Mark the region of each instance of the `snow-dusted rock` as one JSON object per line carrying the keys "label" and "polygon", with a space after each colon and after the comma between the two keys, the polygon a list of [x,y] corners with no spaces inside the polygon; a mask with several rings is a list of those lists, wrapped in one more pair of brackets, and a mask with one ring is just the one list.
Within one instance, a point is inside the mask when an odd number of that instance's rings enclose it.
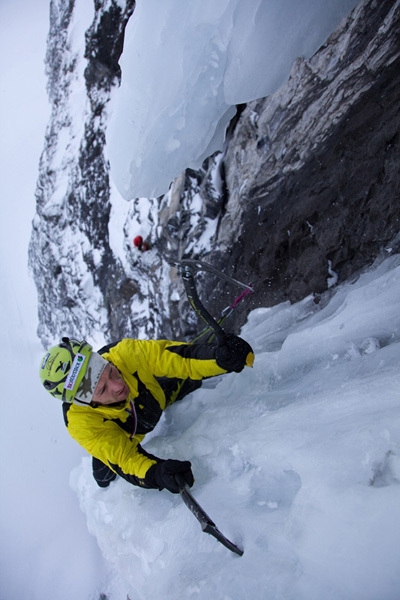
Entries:
{"label": "snow-dusted rock", "polygon": [[[237,330],[252,307],[272,305],[287,299],[292,301],[330,289],[383,253],[398,253],[399,191],[398,161],[400,120],[398,104],[400,0],[363,0],[310,60],[296,59],[288,81],[274,94],[239,107],[238,116],[230,123],[224,150],[209,157],[197,171],[187,169],[172,182],[168,192],[156,199],[137,198],[126,204],[110,181],[105,132],[109,119],[109,101],[120,79],[119,61],[125,25],[134,8],[134,0],[104,0],[96,3],[96,9],[78,0],[72,13],[69,1],[53,2],[47,67],[52,115],[47,132],[37,188],[37,206],[30,246],[30,263],[39,294],[39,337],[45,345],[64,334],[83,336],[100,343],[127,335],[187,337],[198,328],[173,264],[180,257],[201,258],[256,287],[257,294],[239,307],[229,326]],[[217,313],[233,300],[237,291],[208,275],[199,279],[204,303]],[[147,239],[152,249],[140,254],[131,242],[138,233]]]}

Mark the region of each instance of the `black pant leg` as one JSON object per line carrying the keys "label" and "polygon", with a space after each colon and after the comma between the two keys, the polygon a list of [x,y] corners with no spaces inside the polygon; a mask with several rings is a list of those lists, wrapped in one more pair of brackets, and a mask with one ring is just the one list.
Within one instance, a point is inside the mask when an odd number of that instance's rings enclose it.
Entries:
{"label": "black pant leg", "polygon": [[117,475],[110,468],[97,458],[92,457],[92,466],[93,476],[99,486],[104,488],[109,486],[110,482],[114,481]]}

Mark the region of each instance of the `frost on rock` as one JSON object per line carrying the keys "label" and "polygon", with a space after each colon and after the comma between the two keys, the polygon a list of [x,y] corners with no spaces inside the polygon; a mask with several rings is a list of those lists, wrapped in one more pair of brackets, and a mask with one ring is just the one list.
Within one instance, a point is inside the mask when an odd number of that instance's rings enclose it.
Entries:
{"label": "frost on rock", "polygon": [[[73,3],[64,0],[51,3],[46,69],[48,78],[48,92],[52,110],[40,163],[40,169],[36,192],[37,203],[29,249],[29,263],[37,286],[39,299],[39,325],[38,334],[44,346],[65,335],[98,339],[100,330],[107,338],[118,334],[121,319],[117,306],[124,305],[124,291],[130,284],[124,280],[122,267],[110,251],[108,225],[110,212],[108,166],[103,153],[105,123],[108,117],[106,107],[111,87],[117,82],[119,73],[118,60],[124,26],[133,9],[134,0],[127,0],[118,6],[109,0],[100,0],[94,7],[82,1]],[[118,302],[113,307],[111,297],[118,294]],[[121,293],[116,290],[115,281],[119,281]]]}

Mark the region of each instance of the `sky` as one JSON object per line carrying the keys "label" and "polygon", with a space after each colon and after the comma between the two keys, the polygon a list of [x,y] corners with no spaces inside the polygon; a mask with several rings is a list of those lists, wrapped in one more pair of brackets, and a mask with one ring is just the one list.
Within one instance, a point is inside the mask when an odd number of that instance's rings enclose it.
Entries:
{"label": "sky", "polygon": [[[104,568],[95,540],[88,534],[84,517],[69,484],[69,474],[82,452],[66,434],[59,407],[52,405],[40,385],[37,374],[39,361],[43,351],[36,336],[37,318],[36,290],[27,268],[27,256],[31,224],[35,209],[34,195],[40,154],[43,147],[45,130],[49,116],[44,61],[49,20],[49,1],[0,0],[0,185],[2,208],[0,223],[0,282],[2,289],[0,300],[0,328],[3,351],[1,373],[3,385],[0,412],[0,459],[1,463],[0,526],[1,543],[0,566],[0,599],[62,600],[73,597],[77,600],[86,599],[101,582],[98,573]],[[85,564],[84,581],[80,574]]]}
{"label": "sky", "polygon": [[[0,224],[1,229],[0,244],[2,260],[7,275],[11,273],[15,293],[20,294],[26,289],[26,282],[18,275],[26,269],[27,245],[29,241],[30,227],[35,207],[34,195],[39,159],[43,144],[45,129],[49,114],[49,105],[47,100],[44,64],[48,26],[48,0],[38,0],[33,3],[23,0],[1,0],[0,5],[0,47],[1,73],[0,94],[1,118],[0,181],[3,206],[8,206],[6,218],[2,218]],[[12,234],[12,262],[9,254],[10,234]],[[27,325],[35,313],[33,309],[27,320]]]}

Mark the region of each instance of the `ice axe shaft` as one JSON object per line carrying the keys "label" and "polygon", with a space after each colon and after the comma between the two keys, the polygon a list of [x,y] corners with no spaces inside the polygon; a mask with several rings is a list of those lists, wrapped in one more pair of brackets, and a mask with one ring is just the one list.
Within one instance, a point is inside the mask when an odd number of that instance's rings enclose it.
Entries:
{"label": "ice axe shaft", "polygon": [[222,346],[226,340],[226,335],[224,331],[214,318],[210,315],[201,302],[199,298],[190,266],[184,264],[181,268],[181,274],[188,299],[193,309],[196,313],[208,326],[213,331]]}
{"label": "ice axe shaft", "polygon": [[211,535],[227,548],[241,557],[243,554],[243,550],[229,540],[221,533],[212,520],[194,498],[189,489],[189,488],[184,479],[181,475],[177,474],[175,476],[179,486],[181,496],[183,501],[201,525],[202,531]]}

